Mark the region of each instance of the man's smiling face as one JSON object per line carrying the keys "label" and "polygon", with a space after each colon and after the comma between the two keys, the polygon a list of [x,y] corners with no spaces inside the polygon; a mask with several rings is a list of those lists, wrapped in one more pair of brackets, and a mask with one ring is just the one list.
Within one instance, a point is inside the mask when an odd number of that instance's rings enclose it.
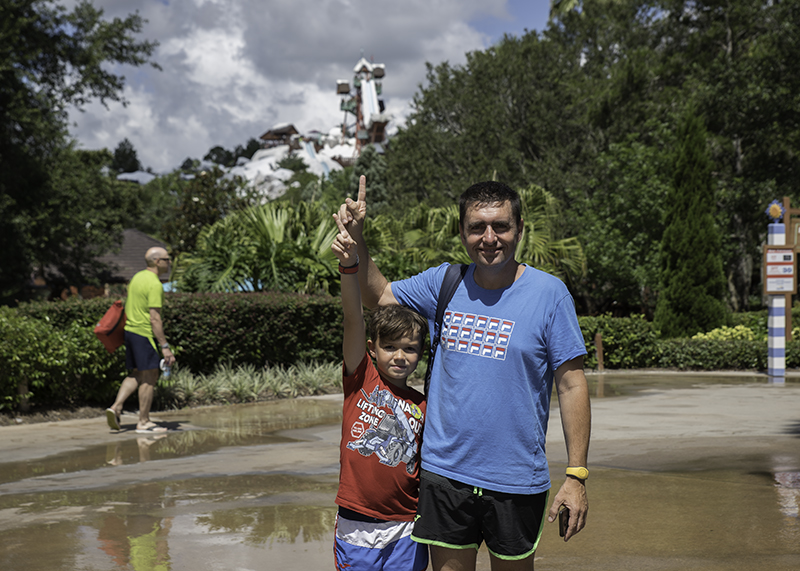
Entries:
{"label": "man's smiling face", "polygon": [[522,228],[516,224],[509,201],[508,202],[470,206],[467,210],[463,224],[460,230],[462,242],[470,258],[480,268],[499,270],[503,268],[509,261],[513,261],[517,244],[520,240],[522,235]]}

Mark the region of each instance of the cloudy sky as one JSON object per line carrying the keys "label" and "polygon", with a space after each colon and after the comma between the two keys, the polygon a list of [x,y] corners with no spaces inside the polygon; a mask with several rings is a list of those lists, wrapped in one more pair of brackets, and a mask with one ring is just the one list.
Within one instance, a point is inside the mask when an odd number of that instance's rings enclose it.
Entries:
{"label": "cloudy sky", "polygon": [[[506,33],[520,35],[527,29],[540,31],[546,26],[550,0],[92,0],[95,6],[104,10],[106,18],[121,17],[137,11],[147,20],[140,38],[160,42],[153,58],[163,69],[122,67],[116,71],[125,76],[128,106],[91,104],[81,112],[71,112],[72,133],[83,149],[114,148],[126,137],[132,142],[143,165],[162,173],[178,167],[186,157],[201,158],[216,144],[230,149],[264,133],[278,123],[291,122],[302,132],[314,129],[326,132],[343,122],[335,89],[337,79],[352,79],[352,71],[361,54],[375,62],[386,64],[383,93],[387,109],[400,123],[408,112],[411,98],[425,79],[425,62],[463,64],[466,52],[487,48]],[[69,8],[76,0],[63,0]]]}

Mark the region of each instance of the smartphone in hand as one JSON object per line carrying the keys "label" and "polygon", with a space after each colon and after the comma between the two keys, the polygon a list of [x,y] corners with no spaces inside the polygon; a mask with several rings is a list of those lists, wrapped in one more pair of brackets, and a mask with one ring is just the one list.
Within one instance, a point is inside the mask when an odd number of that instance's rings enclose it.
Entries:
{"label": "smartphone in hand", "polygon": [[560,537],[564,537],[566,533],[568,527],[570,510],[564,506],[559,513],[559,533]]}

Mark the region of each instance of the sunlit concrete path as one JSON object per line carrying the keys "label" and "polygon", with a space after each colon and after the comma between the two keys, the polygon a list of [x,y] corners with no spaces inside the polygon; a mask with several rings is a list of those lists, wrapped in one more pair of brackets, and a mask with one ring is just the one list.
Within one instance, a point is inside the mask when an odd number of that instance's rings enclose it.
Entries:
{"label": "sunlit concrete path", "polygon": [[[135,434],[135,415],[123,415],[123,432],[109,431],[103,418],[0,428],[0,569],[8,571],[115,570],[331,569],[341,395],[157,414],[173,431],[164,437]],[[800,570],[800,379],[790,376],[784,384],[769,384],[767,377],[736,374],[697,375],[626,372],[588,375],[593,396],[593,435],[590,453],[589,524],[583,532],[564,545],[553,526],[547,526],[537,555],[536,570]],[[554,484],[559,486],[566,460],[557,407],[554,403],[548,447]],[[488,569],[488,555],[479,553],[479,569]]]}

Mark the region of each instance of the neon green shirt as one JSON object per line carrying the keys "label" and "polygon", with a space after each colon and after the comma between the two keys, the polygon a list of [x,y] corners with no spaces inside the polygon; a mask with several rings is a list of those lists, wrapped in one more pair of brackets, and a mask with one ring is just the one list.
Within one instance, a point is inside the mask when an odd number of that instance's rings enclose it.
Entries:
{"label": "neon green shirt", "polygon": [[129,284],[125,308],[126,319],[125,330],[148,338],[155,349],[155,343],[150,318],[150,308],[161,308],[163,304],[163,287],[157,275],[149,270],[143,270],[134,275]]}

